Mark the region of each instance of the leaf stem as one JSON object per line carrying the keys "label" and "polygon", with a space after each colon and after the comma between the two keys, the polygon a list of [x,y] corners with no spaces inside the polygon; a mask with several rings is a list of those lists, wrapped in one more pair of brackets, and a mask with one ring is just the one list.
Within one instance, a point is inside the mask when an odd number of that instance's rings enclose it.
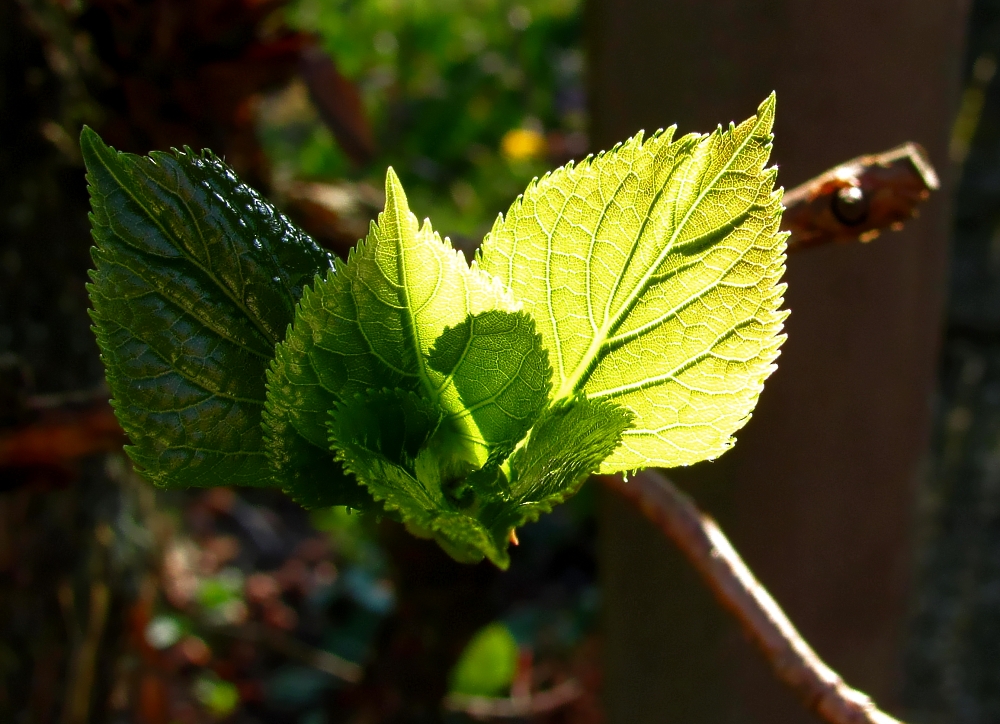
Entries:
{"label": "leaf stem", "polygon": [[719,603],[737,619],[748,636],[769,662],[777,677],[796,692],[806,706],[829,724],[903,724],[898,720],[879,710],[868,696],[848,686],[838,674],[825,664],[802,637],[776,602],[753,574],[715,522],[696,507],[689,497],[679,490],[661,473],[647,469],[633,476],[626,485],[621,476],[597,476],[602,483],[625,498],[674,542],[698,572]]}

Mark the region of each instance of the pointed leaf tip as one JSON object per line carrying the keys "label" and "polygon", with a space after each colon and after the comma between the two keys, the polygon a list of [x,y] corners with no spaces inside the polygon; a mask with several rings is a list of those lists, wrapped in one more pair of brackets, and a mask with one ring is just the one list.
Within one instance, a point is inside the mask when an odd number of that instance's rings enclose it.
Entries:
{"label": "pointed leaf tip", "polygon": [[386,205],[388,209],[390,199],[402,198],[403,206],[407,205],[405,192],[403,188],[400,180],[392,166],[387,167],[385,183]]}
{"label": "pointed leaf tip", "polygon": [[757,116],[759,120],[766,120],[769,132],[773,123],[776,107],[776,91],[772,91],[769,95],[758,107],[757,112]]}
{"label": "pointed leaf tip", "polygon": [[80,146],[81,152],[85,165],[88,170],[92,170],[93,165],[100,162],[101,154],[106,154],[114,151],[103,140],[97,132],[87,125],[84,125],[81,131],[80,138]]}
{"label": "pointed leaf tip", "polygon": [[81,130],[80,137],[81,146],[84,142],[88,143],[101,142],[100,136],[88,125],[84,124]]}

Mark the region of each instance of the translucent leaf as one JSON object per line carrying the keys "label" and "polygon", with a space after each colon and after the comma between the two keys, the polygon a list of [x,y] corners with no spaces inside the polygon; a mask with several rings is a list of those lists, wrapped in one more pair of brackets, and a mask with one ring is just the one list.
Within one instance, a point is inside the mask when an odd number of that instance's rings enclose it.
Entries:
{"label": "translucent leaf", "polygon": [[437,338],[428,358],[429,366],[450,381],[458,395],[460,404],[451,421],[470,442],[485,449],[489,460],[499,462],[506,458],[530,428],[547,402],[551,377],[546,353],[530,316],[522,312],[512,313],[497,309],[468,316],[461,324],[447,329]]}
{"label": "translucent leaf", "polygon": [[209,152],[152,153],[147,158],[118,152],[104,144],[94,131],[85,128],[80,140],[91,194],[95,265],[88,288],[93,305],[93,317],[117,416],[132,443],[128,452],[145,477],[162,486],[273,485],[262,444],[261,418],[265,397],[265,370],[292,317],[304,284],[319,271],[331,269],[331,258]]}
{"label": "translucent leaf", "polygon": [[[387,173],[385,210],[345,263],[337,262],[337,272],[317,281],[301,298],[293,327],[277,350],[268,378],[267,448],[286,479],[286,490],[303,504],[344,504],[359,507],[356,490],[334,479],[326,426],[329,412],[335,405],[372,390],[391,388],[416,392],[438,407],[466,445],[458,454],[479,465],[487,461],[491,447],[507,444],[519,425],[526,430],[546,398],[548,380],[544,354],[528,317],[475,316],[495,309],[509,315],[517,308],[505,289],[486,273],[469,267],[463,256],[410,212],[400,183],[391,169]],[[489,375],[477,385],[469,378],[477,370]],[[465,333],[467,346],[460,351],[451,344]],[[432,353],[433,345],[449,327],[438,353]],[[475,399],[474,409],[467,408],[462,397]]]}
{"label": "translucent leaf", "polygon": [[773,190],[776,169],[764,169],[771,149],[774,95],[746,122],[702,136],[690,135],[674,141],[672,128],[644,140],[641,133],[609,152],[560,169],[532,185],[497,222],[483,246],[478,265],[501,279],[534,318],[553,367],[553,399],[564,399],[583,391],[589,399],[613,401],[634,414],[634,426],[624,433],[622,443],[601,466],[602,472],[688,464],[719,455],[733,444],[732,434],[747,421],[784,338],[779,334],[785,314],[781,309],[785,235],[779,232],[781,192]]}

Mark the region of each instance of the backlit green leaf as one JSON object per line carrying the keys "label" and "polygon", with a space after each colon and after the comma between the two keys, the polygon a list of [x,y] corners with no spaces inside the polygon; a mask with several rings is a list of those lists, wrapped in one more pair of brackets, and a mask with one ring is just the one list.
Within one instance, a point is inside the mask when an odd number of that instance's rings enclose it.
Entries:
{"label": "backlit green leaf", "polygon": [[500,462],[509,455],[537,418],[548,398],[551,375],[546,353],[531,317],[522,312],[513,313],[500,310],[492,310],[471,316],[458,325],[446,329],[436,340],[428,358],[429,367],[448,378],[458,395],[461,406],[448,422],[458,427],[458,432],[475,445],[484,448],[490,461]]}
{"label": "backlit green leaf", "polygon": [[580,486],[618,446],[632,422],[632,412],[606,400],[593,400],[579,396],[555,404],[546,410],[533,428],[528,442],[512,456],[509,467],[510,475],[511,505],[491,521],[495,527],[517,527],[536,519],[576,493]]}
{"label": "backlit green leaf", "polygon": [[484,464],[493,448],[510,448],[529,426],[547,397],[549,370],[537,335],[527,315],[510,316],[517,306],[497,281],[478,269],[470,268],[463,256],[411,213],[399,181],[390,169],[386,180],[386,208],[346,262],[306,291],[299,305],[292,330],[278,347],[268,383],[268,449],[285,479],[288,492],[302,503],[358,505],[356,484],[337,480],[328,444],[328,411],[372,390],[391,388],[417,393],[442,412],[448,426],[456,431],[454,453],[474,465]]}
{"label": "backlit green leaf", "polygon": [[783,342],[781,301],[785,235],[778,231],[781,193],[773,191],[776,169],[765,169],[771,147],[774,100],[773,94],[747,122],[703,136],[691,135],[673,141],[673,128],[644,140],[641,133],[608,153],[562,168],[531,185],[496,224],[484,244],[479,262],[483,269],[501,278],[535,320],[553,366],[553,399],[563,399],[582,391],[589,399],[613,401],[634,414],[634,426],[623,434],[622,444],[600,467],[607,472],[654,466],[684,465],[719,455],[733,444],[732,434],[746,422]]}
{"label": "backlit green leaf", "polygon": [[104,144],[93,130],[85,129],[80,139],[91,193],[95,267],[88,287],[93,305],[93,317],[117,416],[133,444],[127,450],[144,476],[160,486],[273,485],[262,444],[261,416],[265,398],[265,371],[294,313],[303,285],[320,270],[331,269],[331,258],[209,152],[152,153],[147,158],[118,152]]}

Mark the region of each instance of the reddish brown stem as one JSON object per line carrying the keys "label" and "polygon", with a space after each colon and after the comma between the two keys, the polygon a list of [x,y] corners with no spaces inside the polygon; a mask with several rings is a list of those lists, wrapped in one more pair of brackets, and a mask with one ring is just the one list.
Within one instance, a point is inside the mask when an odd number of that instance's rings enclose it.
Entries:
{"label": "reddish brown stem", "polygon": [[581,685],[574,680],[567,680],[550,689],[522,697],[498,698],[458,694],[450,694],[445,700],[444,705],[447,710],[463,713],[473,718],[482,720],[497,719],[523,719],[540,716],[556,710],[570,703],[579,697],[583,692]]}
{"label": "reddish brown stem", "polygon": [[858,157],[829,170],[786,193],[782,201],[786,208],[782,220],[782,229],[789,231],[789,252],[826,243],[860,240],[864,242],[873,240],[885,229],[899,230],[905,221],[917,215],[919,204],[928,198],[930,192],[939,188],[938,178],[923,149],[917,144],[908,142],[886,152]]}
{"label": "reddish brown stem", "polygon": [[690,499],[660,473],[647,469],[624,482],[621,476],[598,476],[602,483],[628,500],[649,520],[674,542],[696,569],[721,605],[737,619],[750,639],[765,656],[778,678],[794,690],[808,707],[830,724],[901,724],[898,720],[879,710],[866,695],[850,687],[824,663],[804,640],[778,605],[756,578],[713,520],[701,512]]}

